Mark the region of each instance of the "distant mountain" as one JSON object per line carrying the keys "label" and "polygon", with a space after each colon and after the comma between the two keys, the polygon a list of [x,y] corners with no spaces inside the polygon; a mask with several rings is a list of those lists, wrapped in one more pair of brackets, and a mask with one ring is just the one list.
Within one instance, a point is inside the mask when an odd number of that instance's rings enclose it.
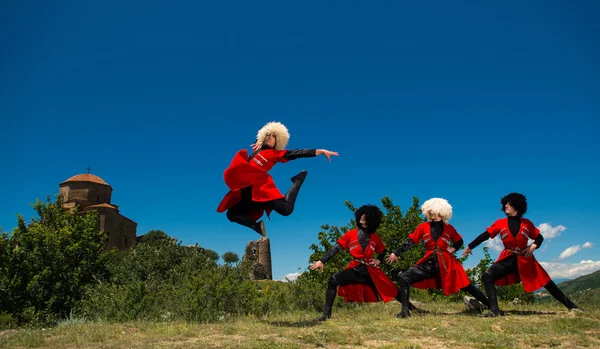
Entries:
{"label": "distant mountain", "polygon": [[600,270],[590,274],[579,277],[578,278],[562,282],[559,284],[555,279],[555,282],[563,292],[568,293],[572,293],[582,291],[588,289],[593,289],[600,288]]}
{"label": "distant mountain", "polygon": [[559,285],[564,282],[572,280],[573,280],[575,279],[561,278],[554,278],[552,279],[555,283],[555,284]]}

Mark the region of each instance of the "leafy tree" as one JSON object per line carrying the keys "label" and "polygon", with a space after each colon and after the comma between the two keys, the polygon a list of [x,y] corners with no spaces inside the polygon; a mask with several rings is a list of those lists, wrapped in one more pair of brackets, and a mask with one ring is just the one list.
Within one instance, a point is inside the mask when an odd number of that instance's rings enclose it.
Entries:
{"label": "leafy tree", "polygon": [[98,229],[97,213],[93,211],[88,213],[78,212],[76,208],[71,212],[62,208],[62,197],[56,194],[56,199],[53,203],[49,195],[44,203],[39,199],[31,205],[38,215],[27,224],[23,216],[18,215],[18,225],[10,236],[4,232],[0,237],[0,289],[2,310],[14,315],[22,322],[32,321],[51,322],[68,315],[81,299],[84,287],[93,282],[96,276],[104,274],[106,261],[105,244],[106,235]]}
{"label": "leafy tree", "polygon": [[[419,200],[414,196],[412,204],[404,215],[399,206],[394,205],[391,199],[386,196],[381,199],[384,215],[382,223],[377,232],[387,249],[386,255],[390,253],[403,243],[414,230],[423,220],[420,215]],[[318,243],[309,246],[313,252],[310,257],[310,263],[319,259],[331,248],[344,233],[356,227],[354,213],[357,208],[350,202],[346,200],[345,205],[352,212],[348,215],[352,218],[349,223],[343,227],[324,225],[320,228],[325,230],[318,233]],[[349,253],[345,252],[337,255],[326,263],[324,273],[306,272],[299,278],[314,279],[324,282],[332,274],[344,269],[352,258]],[[391,266],[385,262],[381,264],[382,270],[389,275],[407,269],[418,261],[424,252],[423,246],[419,245],[402,254],[398,262]]]}
{"label": "leafy tree", "polygon": [[232,252],[227,252],[222,255],[222,257],[223,261],[228,264],[231,264],[236,263],[239,261],[239,257],[236,253]]}
{"label": "leafy tree", "polygon": [[151,230],[143,236],[141,240],[141,243],[151,244],[162,243],[173,239],[167,235],[164,231],[160,230]]}
{"label": "leafy tree", "polygon": [[215,251],[210,249],[200,248],[207,257],[214,263],[216,263],[219,259],[220,258],[218,253]]}
{"label": "leafy tree", "polygon": [[[170,236],[161,230],[151,230],[143,236],[141,240],[141,244],[147,244],[155,246],[162,244],[173,245],[180,245],[180,241],[176,240],[178,239]],[[215,263],[219,260],[219,256],[217,252],[213,250],[203,248],[197,244],[193,246],[189,246],[187,247],[193,249],[209,258],[209,260]]]}

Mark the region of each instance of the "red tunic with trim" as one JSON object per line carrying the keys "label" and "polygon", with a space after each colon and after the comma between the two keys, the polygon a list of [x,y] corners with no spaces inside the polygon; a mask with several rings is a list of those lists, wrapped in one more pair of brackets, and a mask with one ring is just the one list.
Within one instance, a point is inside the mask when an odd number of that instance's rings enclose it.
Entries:
{"label": "red tunic with trim", "polygon": [[[486,229],[492,239],[499,234],[505,247],[494,264],[508,257],[513,254],[513,250],[520,252],[525,252],[528,248],[528,239],[536,239],[541,232],[529,219],[521,218],[520,230],[516,237],[512,235],[509,229],[508,217],[498,220],[491,226]],[[505,277],[495,281],[495,285],[502,286],[514,284],[522,282],[525,292],[532,292],[541,288],[551,281],[550,277],[543,267],[539,264],[533,255],[528,258],[517,253],[518,271]]]}
{"label": "red tunic with trim", "polygon": [[[375,286],[374,289],[371,285],[361,284],[352,284],[338,287],[338,295],[344,298],[344,302],[377,302],[381,300],[388,302],[396,298],[397,292],[397,287],[387,275],[379,268],[370,265],[366,265],[367,270]],[[380,237],[376,233],[371,234],[369,243],[364,251],[358,240],[358,229],[348,231],[337,242],[356,259],[361,259],[370,264],[374,257],[374,253],[383,253],[386,249]],[[361,263],[353,259],[344,269],[350,269],[359,266]]]}
{"label": "red tunic with trim", "polygon": [[450,295],[469,285],[470,281],[462,265],[455,256],[448,251],[449,246],[461,240],[462,236],[458,233],[452,225],[444,222],[444,228],[442,233],[438,239],[434,241],[431,235],[429,222],[423,222],[408,236],[416,245],[423,240],[426,253],[416,264],[421,264],[428,260],[432,254],[436,254],[440,272],[440,277],[426,279],[412,284],[413,287],[425,289],[433,288],[438,289],[442,289],[445,295]]}
{"label": "red tunic with trim", "polygon": [[[278,190],[269,172],[277,162],[284,163],[288,161],[283,157],[288,150],[264,149],[259,152],[249,161],[249,157],[246,150],[239,151],[234,157],[229,166],[224,172],[224,179],[226,184],[230,190],[221,201],[216,211],[222,213],[236,204],[242,199],[241,189],[251,185],[252,189],[252,200],[258,202],[264,202],[284,198],[283,194]],[[258,220],[266,212],[268,217],[272,210],[260,208],[248,214],[251,219]]]}

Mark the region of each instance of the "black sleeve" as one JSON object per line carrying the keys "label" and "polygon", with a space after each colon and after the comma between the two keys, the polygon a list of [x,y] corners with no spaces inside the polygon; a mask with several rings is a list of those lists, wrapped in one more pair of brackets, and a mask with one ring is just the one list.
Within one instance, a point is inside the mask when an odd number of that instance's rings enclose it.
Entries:
{"label": "black sleeve", "polygon": [[464,242],[462,238],[460,240],[454,243],[453,244],[452,246],[457,250],[458,250],[463,246]]}
{"label": "black sleeve", "polygon": [[398,256],[402,253],[410,249],[415,245],[413,241],[409,238],[406,241],[393,252],[396,256]]}
{"label": "black sleeve", "polygon": [[544,239],[545,238],[541,235],[543,234],[539,234],[537,238],[534,241],[534,242],[537,246],[537,248],[540,248],[541,245]]}
{"label": "black sleeve", "polygon": [[383,263],[383,260],[387,251],[387,249],[385,250],[381,253],[378,255],[377,259],[381,262]]}
{"label": "black sleeve", "polygon": [[342,246],[338,243],[335,244],[320,260],[324,265],[326,262],[340,251],[343,250]]}
{"label": "black sleeve", "polygon": [[482,233],[470,243],[469,242],[468,247],[472,250],[478,246],[483,242],[489,239],[490,237],[489,233],[486,231],[485,231]]}
{"label": "black sleeve", "polygon": [[296,149],[294,150],[288,150],[283,156],[283,158],[289,161],[290,160],[294,160],[299,158],[303,158],[316,157],[316,149]]}

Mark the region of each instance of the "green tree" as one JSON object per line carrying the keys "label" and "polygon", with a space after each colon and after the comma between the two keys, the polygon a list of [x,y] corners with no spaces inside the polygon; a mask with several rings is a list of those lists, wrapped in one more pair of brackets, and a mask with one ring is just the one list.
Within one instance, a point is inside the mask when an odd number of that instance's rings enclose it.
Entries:
{"label": "green tree", "polygon": [[68,315],[81,299],[84,287],[92,282],[97,276],[106,273],[106,256],[104,252],[106,235],[98,229],[97,213],[93,211],[88,213],[77,212],[77,208],[70,212],[62,208],[61,196],[56,194],[56,199],[53,203],[49,195],[44,203],[38,199],[32,206],[38,215],[27,224],[23,216],[18,215],[18,225],[10,236],[5,233],[0,236],[0,293],[2,293],[2,309],[14,315],[22,322],[32,321],[51,322]]}
{"label": "green tree", "polygon": [[218,262],[219,258],[220,258],[218,253],[216,251],[209,249],[201,248],[201,249],[206,256],[214,263]]}
{"label": "green tree", "polygon": [[230,264],[236,263],[239,261],[239,257],[236,253],[232,252],[227,252],[223,254],[221,258],[222,258],[225,263]]}
{"label": "green tree", "polygon": [[[391,199],[386,196],[381,199],[384,215],[382,223],[377,232],[386,246],[388,254],[400,246],[423,220],[420,215],[419,200],[414,196],[412,204],[404,214],[399,206],[394,205]],[[351,220],[347,225],[342,227],[326,225],[321,227],[325,231],[320,231],[317,236],[318,242],[313,244],[309,247],[313,252],[310,257],[309,264],[324,256],[327,251],[336,244],[337,240],[346,232],[356,227],[354,213],[357,208],[350,202],[346,200],[345,205],[350,211]],[[324,282],[332,274],[344,269],[352,258],[348,252],[341,252],[326,263],[324,273],[312,272],[306,272],[299,278],[314,279]],[[391,266],[384,262],[381,268],[387,273],[395,273],[409,268],[424,254],[423,246],[419,245],[401,255],[398,262]]]}
{"label": "green tree", "polygon": [[141,240],[141,243],[151,244],[162,243],[172,240],[172,238],[167,235],[164,231],[160,230],[151,230],[144,235],[143,236]]}

